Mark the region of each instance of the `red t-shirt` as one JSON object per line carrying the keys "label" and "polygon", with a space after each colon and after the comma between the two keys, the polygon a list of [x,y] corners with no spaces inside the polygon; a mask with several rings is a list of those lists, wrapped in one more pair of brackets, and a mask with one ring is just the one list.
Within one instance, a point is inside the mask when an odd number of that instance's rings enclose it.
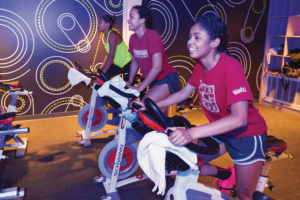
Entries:
{"label": "red t-shirt", "polygon": [[148,74],[153,65],[152,62],[152,54],[159,52],[163,53],[162,54],[162,70],[155,80],[159,80],[163,79],[169,74],[177,71],[170,65],[169,65],[164,46],[161,38],[159,34],[154,30],[150,29],[146,29],[146,31],[143,36],[139,39],[136,34],[132,34],[130,38],[129,45],[129,51],[135,58],[137,62],[143,76],[147,77]]}
{"label": "red t-shirt", "polygon": [[247,126],[225,133],[226,136],[235,137],[241,137],[265,134],[267,130],[265,121],[254,106],[252,93],[240,63],[233,58],[221,52],[221,56],[215,67],[204,73],[204,68],[200,63],[196,63],[192,74],[188,81],[192,86],[196,87],[201,105],[206,116],[210,122],[215,121],[230,114],[230,105],[240,101],[248,101],[248,122]]}

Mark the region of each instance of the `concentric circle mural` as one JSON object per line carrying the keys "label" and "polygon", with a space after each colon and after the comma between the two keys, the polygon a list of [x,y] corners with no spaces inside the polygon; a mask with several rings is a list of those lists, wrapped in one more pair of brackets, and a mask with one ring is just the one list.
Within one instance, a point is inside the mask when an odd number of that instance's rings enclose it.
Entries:
{"label": "concentric circle mural", "polygon": [[27,22],[19,15],[15,12],[7,9],[0,8],[0,42],[1,46],[0,51],[0,81],[12,81],[24,76],[29,73],[30,69],[27,65],[32,57],[34,52],[35,44],[34,37],[31,29]]}
{"label": "concentric circle mural", "polygon": [[[97,28],[97,18],[96,13],[93,7],[88,0],[80,0],[68,1],[69,7],[66,7],[66,1],[50,0],[44,0],[40,2],[38,7],[36,11],[35,20],[36,29],[41,39],[47,46],[56,51],[64,53],[70,53],[79,52],[84,53],[88,52],[91,47],[91,42],[94,38],[96,34]],[[77,12],[80,12],[80,19],[76,17]],[[50,16],[53,20],[49,21]],[[82,26],[87,24],[90,26]]]}
{"label": "concentric circle mural", "polygon": [[[107,37],[98,32],[98,17],[108,14],[116,16],[117,20],[113,29],[122,34],[123,11],[129,1],[119,0],[41,0],[37,1],[3,0],[0,4],[0,82],[9,81],[20,81],[23,88],[33,92],[33,94],[20,96],[17,101],[19,114],[23,115],[48,114],[73,111],[77,111],[90,101],[91,88],[81,84],[72,87],[67,77],[69,69],[75,67],[76,60],[88,71],[93,68],[97,68],[101,66],[106,56],[104,45]],[[193,71],[196,60],[191,59],[186,45],[189,37],[189,29],[201,15],[212,14],[219,16],[227,23],[230,30],[230,36],[228,46],[228,53],[240,62],[256,99],[259,89],[259,78],[262,65],[268,6],[269,2],[265,0],[199,0],[180,0],[176,1],[168,0],[143,0],[142,3],[152,11],[154,22],[154,27],[161,36],[170,63],[179,73],[181,88],[186,84]],[[5,87],[0,87],[0,98],[2,107],[7,107],[9,102],[9,96]],[[197,94],[195,91],[191,96],[194,106],[198,103]]]}

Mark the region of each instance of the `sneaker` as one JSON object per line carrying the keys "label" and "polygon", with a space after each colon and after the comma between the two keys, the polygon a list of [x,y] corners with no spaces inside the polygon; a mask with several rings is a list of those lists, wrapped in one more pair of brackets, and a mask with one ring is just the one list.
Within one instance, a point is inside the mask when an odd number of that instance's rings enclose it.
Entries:
{"label": "sneaker", "polygon": [[230,194],[231,192],[234,188],[236,178],[235,175],[235,171],[234,167],[230,166],[227,168],[230,169],[231,172],[231,176],[228,178],[224,180],[219,179],[217,178],[214,182],[213,184],[217,186],[217,189],[227,194]]}

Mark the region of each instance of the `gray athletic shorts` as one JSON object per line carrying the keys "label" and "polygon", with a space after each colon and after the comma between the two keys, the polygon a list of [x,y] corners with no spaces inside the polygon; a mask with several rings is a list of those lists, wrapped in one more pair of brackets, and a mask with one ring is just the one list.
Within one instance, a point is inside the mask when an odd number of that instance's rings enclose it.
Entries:
{"label": "gray athletic shorts", "polygon": [[172,72],[174,73],[171,73],[165,77],[165,78],[161,80],[153,81],[150,85],[150,87],[154,87],[156,85],[161,85],[167,83],[169,88],[170,93],[172,94],[178,91],[179,89],[179,77],[177,72]]}
{"label": "gray athletic shorts", "polygon": [[266,147],[266,134],[262,134],[264,135],[252,136],[237,138],[233,138],[220,135],[218,136],[214,136],[213,138],[219,143],[224,143],[227,151],[229,154],[231,158],[234,163],[240,165],[244,165],[251,164],[258,161],[265,161],[265,152],[264,154]]}

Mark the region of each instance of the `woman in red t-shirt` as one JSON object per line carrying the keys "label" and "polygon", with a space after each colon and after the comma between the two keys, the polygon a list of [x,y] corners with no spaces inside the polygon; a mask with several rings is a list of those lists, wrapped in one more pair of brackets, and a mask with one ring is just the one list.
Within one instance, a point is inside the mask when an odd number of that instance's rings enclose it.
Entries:
{"label": "woman in red t-shirt", "polygon": [[[179,77],[176,71],[173,67],[169,65],[168,60],[162,40],[159,34],[155,30],[151,29],[152,23],[152,18],[151,14],[147,8],[142,6],[134,6],[131,10],[129,16],[128,22],[130,30],[134,31],[135,33],[131,35],[129,43],[129,51],[133,56],[130,68],[129,80],[127,83],[129,86],[136,89],[140,92],[150,86],[150,89],[147,94],[141,99],[150,98],[155,102],[164,98],[175,92],[179,90]],[[137,86],[131,86],[139,68],[144,78],[144,80]]]}
{"label": "woman in red t-shirt", "polygon": [[169,136],[169,140],[176,145],[184,145],[196,139],[213,136],[220,143],[220,153],[216,156],[209,156],[205,157],[205,163],[223,154],[227,151],[235,165],[226,169],[207,164],[201,166],[200,175],[208,175],[217,177],[218,188],[224,192],[229,193],[231,190],[224,190],[221,188],[231,188],[236,180],[239,199],[244,200],[252,199],[265,157],[264,152],[267,128],[264,120],[253,105],[253,97],[242,67],[239,62],[225,53],[228,35],[228,30],[226,25],[220,18],[209,14],[200,17],[190,30],[187,46],[191,57],[199,61],[195,66],[194,71],[185,87],[181,90],[158,102],[157,105],[162,108],[182,101],[191,95],[197,89],[199,100],[205,114],[210,123],[187,129],[177,128],[170,128],[174,132]]}

